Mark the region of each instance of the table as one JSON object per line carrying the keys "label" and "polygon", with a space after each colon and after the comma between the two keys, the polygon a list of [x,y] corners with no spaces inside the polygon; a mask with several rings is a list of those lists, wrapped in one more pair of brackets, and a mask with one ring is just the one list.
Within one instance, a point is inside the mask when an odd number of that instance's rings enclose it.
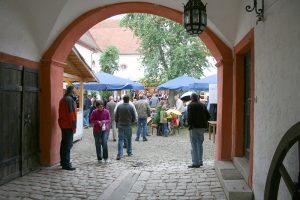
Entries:
{"label": "table", "polygon": [[150,108],[150,112],[155,112],[156,110],[156,108]]}
{"label": "table", "polygon": [[213,135],[213,143],[215,143],[215,139],[216,131],[217,121],[208,121],[208,126],[209,140],[211,140],[211,132]]}
{"label": "table", "polygon": [[152,118],[151,117],[147,117],[147,124],[151,123],[152,122]]}

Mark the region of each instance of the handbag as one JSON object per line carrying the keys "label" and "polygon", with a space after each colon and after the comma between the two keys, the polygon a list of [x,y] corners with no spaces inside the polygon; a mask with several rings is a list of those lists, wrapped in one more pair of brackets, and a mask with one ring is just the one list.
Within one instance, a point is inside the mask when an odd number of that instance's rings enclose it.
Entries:
{"label": "handbag", "polygon": [[106,129],[106,124],[104,122],[102,126],[102,131],[105,131]]}

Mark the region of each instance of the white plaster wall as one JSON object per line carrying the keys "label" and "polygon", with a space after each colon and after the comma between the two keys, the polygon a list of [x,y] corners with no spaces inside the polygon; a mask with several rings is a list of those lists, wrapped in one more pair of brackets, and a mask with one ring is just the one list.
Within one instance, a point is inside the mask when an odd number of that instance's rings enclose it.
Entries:
{"label": "white plaster wall", "polygon": [[128,79],[132,80],[133,81],[137,81],[142,78],[144,77],[144,70],[141,64],[141,60],[139,55],[120,55],[119,62],[119,66],[123,64],[125,64],[127,65],[127,69],[119,69],[116,73],[115,71],[114,75]]}
{"label": "white plaster wall", "polygon": [[[266,19],[264,23],[259,23],[255,28],[255,94],[258,100],[255,105],[254,120],[254,162],[253,187],[256,200],[261,200],[263,197],[266,179],[272,158],[275,150],[281,138],[290,127],[300,120],[300,106],[299,102],[300,96],[299,88],[300,82],[300,39],[300,28],[299,24],[300,14],[300,0],[279,0],[277,1],[267,1]],[[298,174],[298,155],[294,148],[288,156],[285,162],[287,168],[296,181]],[[291,199],[285,187],[281,186],[278,199]]]}
{"label": "white plaster wall", "polygon": [[8,54],[25,58],[35,61],[37,61],[40,59],[39,52],[38,48],[26,21],[24,20],[24,16],[17,10],[19,9],[14,5],[5,3],[8,1],[0,1],[0,51]]}
{"label": "white plaster wall", "polygon": [[[100,69],[99,61],[100,57],[100,53],[97,52],[95,53],[88,49],[80,45],[76,44],[75,45],[76,49],[80,52],[81,56],[85,59],[84,60],[89,67],[96,72],[98,72]],[[95,66],[93,68],[92,65],[93,60],[95,62]]]}
{"label": "white plaster wall", "polygon": [[[239,19],[238,26],[236,34],[235,43],[234,43],[235,45],[239,43],[248,32],[254,27],[255,27],[256,21],[255,13],[250,13],[246,12],[245,8],[248,4],[249,6],[249,1],[242,1],[243,4],[242,5],[239,10]],[[259,5],[261,5],[260,3]]]}

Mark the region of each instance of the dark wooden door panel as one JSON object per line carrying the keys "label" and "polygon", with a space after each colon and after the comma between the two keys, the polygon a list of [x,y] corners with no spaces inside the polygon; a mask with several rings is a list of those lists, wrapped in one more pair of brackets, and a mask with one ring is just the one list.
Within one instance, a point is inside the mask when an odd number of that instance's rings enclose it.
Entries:
{"label": "dark wooden door panel", "polygon": [[23,126],[22,133],[22,173],[23,175],[35,169],[39,166],[39,133],[38,128],[39,124],[38,95],[39,90],[38,85],[39,82],[38,77],[38,73],[37,71],[25,69],[23,79],[23,113],[22,128]]}
{"label": "dark wooden door panel", "polygon": [[13,178],[20,176],[21,145],[21,117],[22,83],[22,68],[18,67],[14,67],[6,66],[2,63],[0,63],[0,123],[0,184],[1,184]]}
{"label": "dark wooden door panel", "polygon": [[3,88],[8,88],[13,87],[11,88],[18,87],[16,88],[22,87],[22,75],[23,67],[21,66],[17,66],[0,62],[0,87]]}
{"label": "dark wooden door panel", "polygon": [[37,71],[27,69],[22,67],[0,62],[0,185],[17,177],[27,173],[39,166],[39,119],[39,112],[38,108],[39,104],[38,100],[39,88],[39,75]]}
{"label": "dark wooden door panel", "polygon": [[245,56],[244,63],[244,154],[246,159],[249,159],[250,153],[250,129],[251,109],[251,55],[249,51]]}

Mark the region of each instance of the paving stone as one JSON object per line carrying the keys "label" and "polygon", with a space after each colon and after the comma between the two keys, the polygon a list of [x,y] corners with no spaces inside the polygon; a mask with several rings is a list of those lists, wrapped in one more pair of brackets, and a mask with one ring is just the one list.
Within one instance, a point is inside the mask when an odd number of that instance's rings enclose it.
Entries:
{"label": "paving stone", "polygon": [[90,200],[96,200],[97,198],[97,196],[88,196],[87,199]]}
{"label": "paving stone", "polygon": [[36,194],[32,194],[31,193],[30,198],[35,199],[42,199],[40,200],[44,199],[44,196],[42,195]]}
{"label": "paving stone", "polygon": [[131,190],[131,192],[136,193],[141,193],[143,190],[145,186],[145,182],[137,181],[133,186]]}
{"label": "paving stone", "polygon": [[181,196],[179,196],[178,199],[181,200],[185,200],[189,199],[189,197]]}
{"label": "paving stone", "polygon": [[133,157],[124,156],[120,161],[116,161],[115,157],[117,153],[117,143],[109,140],[108,145],[110,162],[107,164],[98,164],[96,159],[94,141],[92,133],[92,129],[84,129],[84,139],[74,144],[71,157],[73,165],[78,168],[74,171],[69,171],[61,170],[61,166],[44,167],[25,176],[16,179],[7,184],[0,186],[0,196],[6,199],[33,199],[59,200],[74,199],[98,199],[121,175],[125,171],[134,173],[139,172],[139,175],[128,192],[124,194],[124,198],[129,199],[209,199],[223,200],[227,198],[225,195],[216,174],[213,161],[215,156],[215,147],[213,143],[207,139],[207,134],[205,134],[204,151],[204,166],[198,169],[188,169],[187,166],[191,163],[190,146],[188,132],[184,128],[179,135],[171,136],[167,138],[163,138],[158,136],[150,136],[148,142],[137,142],[133,141]]}
{"label": "paving stone", "polygon": [[180,185],[175,188],[178,190],[186,190],[187,189],[186,185]]}

